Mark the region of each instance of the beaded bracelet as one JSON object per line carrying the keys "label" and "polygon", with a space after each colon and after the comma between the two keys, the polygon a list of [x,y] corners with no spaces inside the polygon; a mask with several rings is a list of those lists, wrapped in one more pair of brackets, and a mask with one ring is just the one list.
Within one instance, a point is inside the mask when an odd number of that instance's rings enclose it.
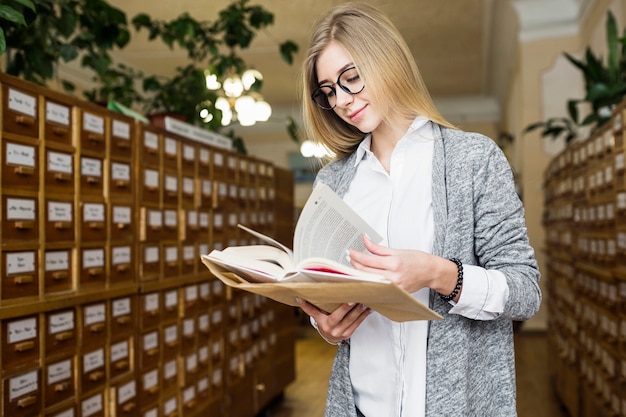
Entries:
{"label": "beaded bracelet", "polygon": [[463,281],[463,266],[460,260],[456,258],[448,259],[453,262],[457,265],[458,273],[457,282],[455,287],[453,291],[448,295],[443,295],[439,292],[440,298],[447,302],[448,302],[454,299],[458,294],[461,289]]}

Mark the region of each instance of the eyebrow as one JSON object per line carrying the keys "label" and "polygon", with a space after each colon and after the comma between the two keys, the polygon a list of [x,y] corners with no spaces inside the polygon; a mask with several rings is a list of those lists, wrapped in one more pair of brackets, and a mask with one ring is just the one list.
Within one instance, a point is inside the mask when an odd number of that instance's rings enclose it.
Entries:
{"label": "eyebrow", "polygon": [[[352,62],[351,62],[349,63],[348,63],[342,67],[337,71],[337,74],[339,74],[349,68],[356,65]],[[327,79],[323,79],[325,80],[318,81],[318,86],[321,86],[325,84],[330,82],[331,81]]]}

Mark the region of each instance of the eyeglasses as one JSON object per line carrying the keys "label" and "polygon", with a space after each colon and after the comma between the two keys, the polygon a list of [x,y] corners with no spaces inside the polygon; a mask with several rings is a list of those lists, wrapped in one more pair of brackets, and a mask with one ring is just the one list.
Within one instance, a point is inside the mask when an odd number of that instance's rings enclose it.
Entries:
{"label": "eyeglasses", "polygon": [[327,110],[332,110],[336,105],[336,101],[337,99],[335,85],[339,86],[346,93],[353,95],[360,93],[365,87],[364,83],[355,67],[350,67],[341,72],[335,84],[331,85],[324,85],[319,87],[312,93],[311,97],[316,104],[322,109]]}

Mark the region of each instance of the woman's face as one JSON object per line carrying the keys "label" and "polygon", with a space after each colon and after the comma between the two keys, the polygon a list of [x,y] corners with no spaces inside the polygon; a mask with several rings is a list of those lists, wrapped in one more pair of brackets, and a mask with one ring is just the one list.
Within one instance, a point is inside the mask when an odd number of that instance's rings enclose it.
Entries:
{"label": "woman's face", "polygon": [[351,57],[346,50],[335,42],[331,42],[322,52],[318,57],[316,67],[317,72],[318,86],[330,86],[334,87],[335,101],[333,111],[342,119],[347,123],[356,127],[362,132],[366,133],[373,132],[381,124],[382,120],[381,114],[374,104],[369,101],[366,85],[358,94],[350,94],[343,90],[337,83],[340,76],[342,76],[343,84],[350,88],[350,79],[346,79],[342,73],[347,69],[355,66]]}

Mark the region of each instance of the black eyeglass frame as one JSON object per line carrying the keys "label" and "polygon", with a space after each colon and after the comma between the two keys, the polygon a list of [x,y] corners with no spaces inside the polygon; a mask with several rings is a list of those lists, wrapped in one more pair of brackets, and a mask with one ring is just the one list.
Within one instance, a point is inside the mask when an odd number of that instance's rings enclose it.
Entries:
{"label": "black eyeglass frame", "polygon": [[359,91],[355,92],[350,91],[349,88],[341,84],[340,80],[344,73],[357,68],[353,66],[348,68],[347,68],[340,73],[337,79],[336,83],[329,85],[322,85],[315,89],[311,95],[311,98],[318,107],[324,110],[332,110],[336,107],[336,103],[331,107],[325,107],[318,103],[315,97],[318,93],[324,94],[322,88],[330,88],[333,92],[336,97],[337,93],[335,85],[337,85],[345,92],[351,95],[356,95],[363,91],[365,87],[364,82],[362,87]]}

